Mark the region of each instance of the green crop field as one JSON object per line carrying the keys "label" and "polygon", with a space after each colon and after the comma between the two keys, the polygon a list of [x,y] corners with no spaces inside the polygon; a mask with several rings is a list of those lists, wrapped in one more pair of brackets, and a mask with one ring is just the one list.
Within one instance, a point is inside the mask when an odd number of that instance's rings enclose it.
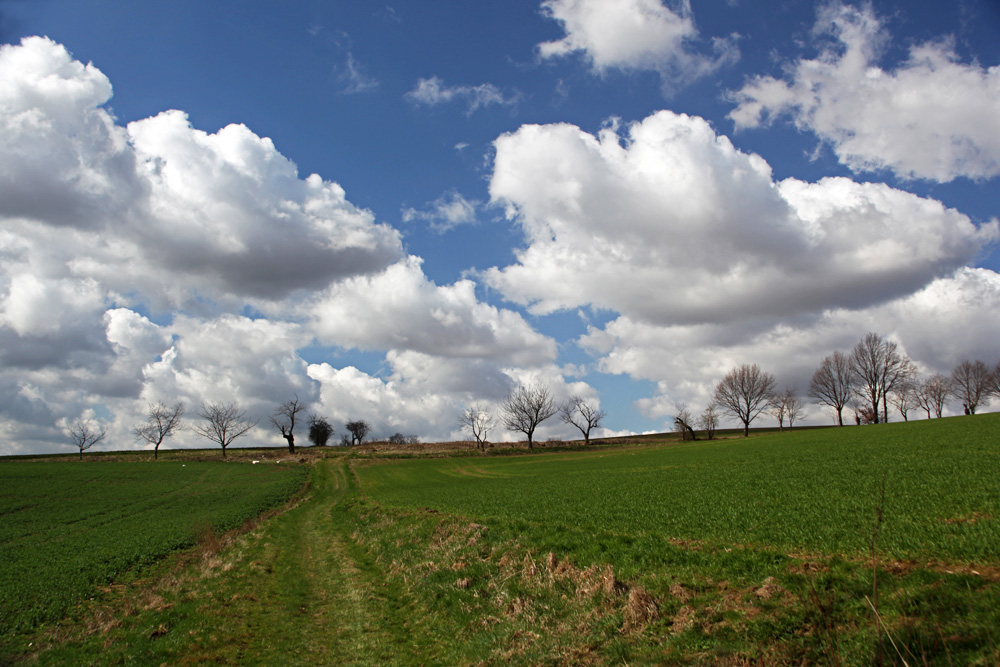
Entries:
{"label": "green crop field", "polygon": [[761,438],[687,443],[666,447],[506,458],[416,460],[359,468],[359,478],[368,496],[380,502],[409,508],[426,507],[483,520],[492,519],[545,527],[543,532],[580,542],[577,548],[586,549],[594,534],[627,535],[630,542],[644,538],[696,540],[723,546],[752,545],[782,550],[862,555],[869,549],[875,490],[885,480],[884,522],[878,545],[883,553],[896,559],[938,559],[975,562],[1000,558],[1000,415],[984,415],[969,419],[932,420],[877,427],[793,431]]}
{"label": "green crop field", "polygon": [[112,582],[133,568],[140,568],[177,549],[194,544],[200,530],[224,531],[239,525],[292,496],[304,484],[306,468],[286,466],[187,462],[132,463],[48,462],[0,461],[0,634],[4,636],[62,618],[74,603],[94,593],[95,586]]}
{"label": "green crop field", "polygon": [[[1,464],[4,626],[22,628],[0,650],[0,661],[29,664],[450,665],[1000,665],[1000,413],[886,425],[802,430],[707,442],[644,438],[641,446],[548,449],[522,455],[482,456],[442,445],[390,460],[377,448],[311,451],[312,464],[293,468],[234,464],[15,462]],[[228,527],[293,492],[309,473],[309,495],[290,509],[216,548],[194,550],[177,564],[145,565],[170,549],[192,542],[198,524]]]}

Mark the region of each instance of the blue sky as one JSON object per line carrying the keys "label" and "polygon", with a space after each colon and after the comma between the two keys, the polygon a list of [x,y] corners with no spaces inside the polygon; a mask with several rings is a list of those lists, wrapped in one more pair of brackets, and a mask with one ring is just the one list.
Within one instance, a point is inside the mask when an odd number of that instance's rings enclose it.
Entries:
{"label": "blue sky", "polygon": [[[605,407],[607,434],[664,429],[682,406],[700,414],[722,374],[736,363],[757,363],[803,394],[819,361],[873,329],[899,342],[925,374],[947,372],[963,358],[1000,359],[1000,290],[996,192],[1000,165],[1000,6],[993,2],[756,3],[744,1],[568,0],[499,3],[175,2],[0,1],[0,103],[6,140],[0,143],[0,250],[4,255],[0,325],[0,453],[64,448],[64,425],[82,416],[108,422],[108,448],[134,447],[128,432],[149,402],[236,400],[261,417],[294,393],[336,422],[366,417],[380,436],[402,431],[430,439],[458,438],[457,415],[473,402],[491,406],[515,383],[544,382],[560,400],[576,393]],[[574,431],[552,419],[542,436],[569,437]],[[814,405],[806,420],[828,424],[831,415]],[[258,428],[256,441],[279,443],[279,436]],[[177,444],[200,444],[188,433]]]}

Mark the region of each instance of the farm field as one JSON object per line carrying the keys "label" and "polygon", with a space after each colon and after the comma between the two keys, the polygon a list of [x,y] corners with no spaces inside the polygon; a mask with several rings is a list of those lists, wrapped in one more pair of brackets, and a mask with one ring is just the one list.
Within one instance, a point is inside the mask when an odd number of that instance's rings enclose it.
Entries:
{"label": "farm field", "polygon": [[4,638],[63,617],[75,603],[93,594],[95,586],[107,584],[178,549],[195,544],[201,533],[218,533],[238,526],[292,496],[304,483],[307,471],[303,467],[234,465],[195,462],[121,463],[4,461],[0,463],[0,601],[0,632]]}
{"label": "farm field", "polygon": [[339,449],[309,466],[310,492],[298,505],[224,544],[200,545],[180,565],[163,560],[74,607],[57,626],[24,636],[11,655],[24,664],[495,665],[868,665],[994,665],[1000,663],[1000,480],[1000,413],[872,427],[797,431],[742,439],[502,456],[473,456],[391,460]]}

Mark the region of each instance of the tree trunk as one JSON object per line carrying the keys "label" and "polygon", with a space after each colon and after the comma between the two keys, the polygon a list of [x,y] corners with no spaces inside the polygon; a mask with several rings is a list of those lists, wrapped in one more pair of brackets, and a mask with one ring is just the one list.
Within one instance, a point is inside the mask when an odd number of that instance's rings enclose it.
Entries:
{"label": "tree trunk", "polygon": [[842,412],[842,408],[837,408],[838,425],[842,427],[843,425]]}
{"label": "tree trunk", "polygon": [[288,444],[289,453],[294,454],[295,450],[294,443],[294,435],[290,433],[289,435],[284,436]]}

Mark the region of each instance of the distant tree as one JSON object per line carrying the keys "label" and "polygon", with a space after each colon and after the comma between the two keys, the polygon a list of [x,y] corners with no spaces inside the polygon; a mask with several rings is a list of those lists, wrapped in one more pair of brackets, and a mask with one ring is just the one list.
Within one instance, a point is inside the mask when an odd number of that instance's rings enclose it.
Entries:
{"label": "distant tree", "polygon": [[463,429],[467,429],[473,436],[477,444],[477,449],[481,452],[485,452],[488,442],[488,433],[496,426],[496,419],[485,406],[479,404],[475,404],[466,409],[459,418],[459,424]]}
{"label": "distant tree", "polygon": [[699,418],[698,423],[699,428],[705,432],[705,435],[708,440],[713,440],[717,429],[719,420],[718,411],[714,403],[710,403]]}
{"label": "distant tree", "polygon": [[220,445],[222,449],[222,456],[226,458],[226,448],[236,439],[244,435],[257,426],[257,420],[248,418],[245,411],[239,409],[233,401],[227,404],[217,403],[204,404],[198,413],[207,423],[193,427],[195,431],[202,436]]}
{"label": "distant tree", "polygon": [[988,387],[990,396],[1000,399],[1000,363],[999,361],[992,371],[990,375]]}
{"label": "distant tree", "polygon": [[326,446],[329,440],[334,435],[334,429],[326,418],[315,415],[310,415],[308,437],[314,446]]}
{"label": "distant tree", "polygon": [[786,405],[781,394],[776,394],[768,408],[768,412],[777,419],[779,426],[779,432],[783,432],[784,421],[786,416]]}
{"label": "distant tree", "polygon": [[926,411],[929,420],[933,411],[934,417],[941,418],[945,407],[952,395],[952,388],[950,379],[940,374],[936,374],[916,384],[915,397],[917,404]]}
{"label": "distant tree", "polygon": [[280,431],[283,438],[287,441],[288,445],[289,453],[295,453],[294,438],[294,430],[298,414],[304,411],[306,407],[299,399],[296,394],[293,398],[280,404],[270,418],[271,423]]}
{"label": "distant tree", "polygon": [[403,445],[416,444],[420,440],[414,435],[408,435],[398,432],[389,437],[388,441],[390,444]]}
{"label": "distant tree", "polygon": [[546,387],[539,385],[519,385],[500,402],[501,421],[508,430],[517,431],[526,434],[529,449],[533,448],[533,435],[538,425],[555,414],[557,410],[550,392]]}
{"label": "distant tree", "polygon": [[891,404],[898,410],[904,421],[908,421],[908,412],[918,405],[916,386],[917,388],[917,382],[911,378],[907,380],[898,384],[889,394],[888,399]]}
{"label": "distant tree", "polygon": [[79,458],[82,462],[82,456],[83,452],[104,439],[107,433],[106,426],[102,425],[98,427],[92,424],[89,420],[81,418],[74,422],[68,427],[67,432],[73,445],[79,449]]}
{"label": "distant tree", "polygon": [[842,410],[848,405],[853,392],[853,375],[849,356],[839,351],[835,351],[832,355],[825,357],[813,376],[809,388],[808,395],[818,403],[830,406],[836,411],[838,426],[843,426]]}
{"label": "distant tree", "polygon": [[697,441],[697,436],[691,425],[693,420],[688,409],[682,405],[675,415],[673,422],[675,431],[681,433],[682,441]]}
{"label": "distant tree", "polygon": [[590,433],[593,428],[598,428],[606,413],[597,406],[589,403],[581,397],[573,395],[560,406],[560,419],[566,424],[570,424],[577,428],[584,436],[585,446],[590,444]]}
{"label": "distant tree", "polygon": [[785,392],[781,395],[781,400],[785,406],[785,415],[788,420],[790,431],[793,427],[795,422],[801,414],[803,408],[801,400],[795,390],[791,388],[786,388]]}
{"label": "distant tree", "polygon": [[134,427],[133,434],[137,440],[142,440],[154,446],[154,460],[158,458],[158,450],[163,441],[182,428],[181,419],[184,413],[184,404],[180,402],[169,408],[162,402],[148,404],[145,422]]}
{"label": "distant tree", "polygon": [[878,423],[880,404],[882,409],[883,421],[888,421],[887,396],[900,383],[912,377],[915,370],[913,363],[898,350],[898,344],[870,331],[854,347],[850,356],[852,372],[854,376],[855,392],[871,405],[871,411],[874,415],[875,423]]}
{"label": "distant tree", "polygon": [[987,401],[990,393],[991,373],[987,366],[981,361],[964,360],[956,366],[951,375],[952,394],[968,408],[968,414],[974,414],[980,403]]}
{"label": "distant tree", "polygon": [[352,441],[350,437],[346,434],[342,434],[339,445],[343,447],[348,447],[352,445]]}
{"label": "distant tree", "polygon": [[713,401],[723,412],[741,421],[744,426],[744,436],[749,437],[749,424],[771,405],[775,390],[775,378],[772,374],[762,371],[757,364],[744,364],[733,369],[716,386]]}
{"label": "distant tree", "polygon": [[351,445],[354,446],[361,445],[366,437],[372,429],[372,426],[366,421],[360,420],[347,421],[346,428],[351,435]]}

